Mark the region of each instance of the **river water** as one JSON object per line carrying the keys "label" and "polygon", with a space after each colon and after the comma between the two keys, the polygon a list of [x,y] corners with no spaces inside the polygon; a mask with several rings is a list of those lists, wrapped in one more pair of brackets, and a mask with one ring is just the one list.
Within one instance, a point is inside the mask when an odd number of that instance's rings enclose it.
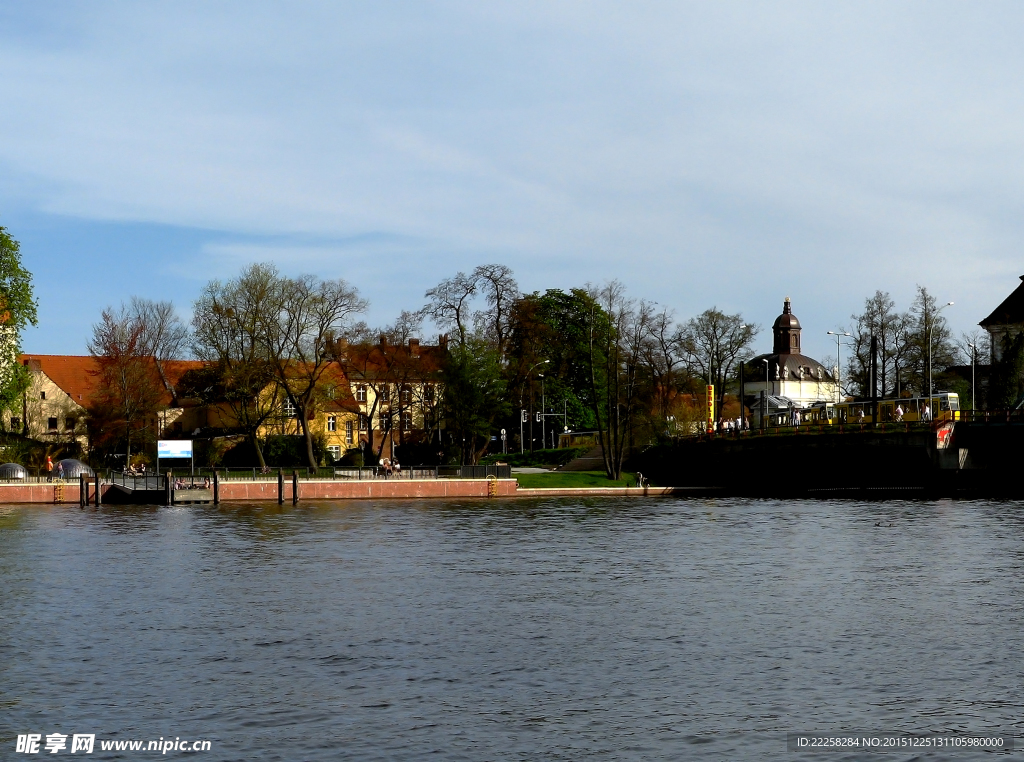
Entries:
{"label": "river water", "polygon": [[[595,499],[338,502],[280,508],[275,504],[180,507],[0,507],[0,759],[32,759],[15,751],[17,734],[96,734],[95,759],[152,759],[157,753],[100,751],[99,739],[208,739],[212,750],[187,757],[210,760],[465,760],[872,759],[862,752],[787,753],[787,732],[1024,733],[1024,504],[1001,502],[885,502],[634,499]],[[921,755],[899,752],[884,759],[992,759],[991,753],[947,751]]]}

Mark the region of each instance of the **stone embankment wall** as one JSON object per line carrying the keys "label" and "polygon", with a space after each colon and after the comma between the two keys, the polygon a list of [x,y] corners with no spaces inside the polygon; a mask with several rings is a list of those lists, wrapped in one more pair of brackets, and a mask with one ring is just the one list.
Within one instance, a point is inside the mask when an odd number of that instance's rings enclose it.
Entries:
{"label": "stone embankment wall", "polygon": [[[313,500],[438,498],[581,497],[642,497],[687,496],[693,494],[708,494],[703,490],[690,490],[668,487],[552,488],[520,489],[515,479],[491,481],[483,480],[301,481],[299,489],[300,501]],[[220,483],[220,499],[224,502],[249,501],[274,501],[278,499],[276,481],[254,482],[239,481]],[[0,504],[33,503],[54,503],[54,490],[52,484],[2,484],[0,488]],[[79,486],[64,485],[63,504],[79,505]],[[103,485],[103,501],[113,501],[118,496],[110,494],[111,485]],[[292,501],[292,487],[289,479],[284,486],[284,501]],[[186,502],[187,491],[179,492],[179,502]]]}
{"label": "stone embankment wall", "polygon": [[1018,473],[1024,454],[1024,425],[957,423],[946,447],[938,447],[935,431],[892,431],[870,430],[842,433],[796,433],[690,440],[649,448],[630,464],[658,484],[706,486],[719,489],[725,494],[755,497],[956,497],[991,497],[1019,499],[1024,496],[1024,482]]}
{"label": "stone embankment wall", "polygon": [[[54,485],[50,483],[40,483],[36,484],[0,484],[0,504],[27,503],[54,503]],[[78,481],[68,483],[63,486],[63,503],[79,504],[80,495]],[[90,488],[90,498],[94,492]]]}
{"label": "stone embankment wall", "polygon": [[[516,480],[496,480],[493,487],[489,487],[489,480],[453,480],[445,479],[415,480],[394,480],[334,481],[299,481],[300,500],[321,499],[378,499],[488,497],[490,488],[496,490],[497,494],[491,496],[504,497],[515,495],[517,486]],[[277,482],[238,482],[220,482],[220,499],[224,501],[247,500],[277,500]],[[284,486],[284,499],[289,502],[292,498],[291,479],[286,479]]]}

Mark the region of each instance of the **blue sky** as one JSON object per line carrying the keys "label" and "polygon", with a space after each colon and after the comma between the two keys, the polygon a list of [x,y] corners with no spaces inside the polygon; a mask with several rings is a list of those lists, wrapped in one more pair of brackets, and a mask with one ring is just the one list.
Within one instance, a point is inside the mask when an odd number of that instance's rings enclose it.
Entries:
{"label": "blue sky", "polygon": [[423,302],[423,291],[444,277],[489,261],[510,264],[524,290],[572,287],[618,277],[632,293],[672,307],[682,319],[713,305],[769,327],[788,294],[805,328],[804,350],[822,359],[836,350],[824,331],[843,325],[877,287],[908,307],[917,282],[956,305],[945,313],[956,331],[969,330],[1020,282],[1024,233],[1024,5],[1015,2],[741,3],[472,2],[278,3],[42,3],[9,0],[0,7],[0,220],[20,242],[40,299],[40,326],[25,335],[28,352],[80,353],[102,308],[137,295],[174,301],[184,314],[207,279],[232,277],[247,262],[273,260],[285,272],[345,277],[371,301],[370,323],[383,323]]}

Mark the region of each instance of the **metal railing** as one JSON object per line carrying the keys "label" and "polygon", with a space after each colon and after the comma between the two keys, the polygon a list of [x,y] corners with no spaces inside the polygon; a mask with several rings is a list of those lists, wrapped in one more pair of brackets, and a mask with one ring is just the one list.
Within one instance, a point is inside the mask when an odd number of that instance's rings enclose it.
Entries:
{"label": "metal railing", "polygon": [[[382,466],[368,467],[291,468],[281,469],[286,479],[291,479],[292,471],[297,471],[300,480],[335,480],[339,481],[360,480],[410,480],[512,478],[511,467],[507,465],[454,465],[444,466],[420,465],[387,472]],[[215,473],[221,481],[236,481],[277,482],[279,469],[239,468],[199,468],[193,473],[170,471],[175,482],[180,481],[187,488],[202,488],[208,479],[212,482]],[[153,471],[134,473],[123,471],[112,471],[106,476],[98,472],[102,483],[118,485],[131,490],[164,490],[166,471],[159,474]],[[0,478],[0,484],[52,484],[57,477],[30,474],[22,478]],[[67,484],[77,483],[77,477],[64,479]]]}

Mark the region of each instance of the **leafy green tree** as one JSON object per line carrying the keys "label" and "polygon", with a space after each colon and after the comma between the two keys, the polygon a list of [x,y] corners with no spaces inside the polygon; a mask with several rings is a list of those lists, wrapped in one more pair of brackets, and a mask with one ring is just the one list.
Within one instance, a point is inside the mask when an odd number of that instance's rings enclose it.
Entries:
{"label": "leafy green tree", "polygon": [[[526,295],[516,301],[510,316],[507,375],[510,404],[523,408],[540,407],[538,374],[544,373],[546,404],[553,411],[566,410],[569,428],[591,430],[597,429],[589,364],[591,352],[588,336],[588,322],[594,305],[590,296],[583,289],[574,289],[568,292],[554,289]],[[509,420],[510,430],[518,430],[519,421]]]}
{"label": "leafy green tree", "polygon": [[[37,302],[33,293],[31,273],[23,267],[20,254],[20,244],[8,232],[6,228],[0,226],[0,301],[2,305],[2,326],[0,330],[0,409],[19,409],[22,395],[30,384],[29,371],[18,362],[21,351],[21,333],[27,325],[37,325]],[[27,428],[27,421],[22,424]]]}
{"label": "leafy green tree", "polygon": [[504,376],[496,349],[479,337],[469,337],[465,346],[457,346],[449,352],[441,372],[443,392],[441,411],[445,429],[454,448],[458,449],[460,462],[466,464],[476,464],[486,450],[497,422],[506,416],[510,410]]}

